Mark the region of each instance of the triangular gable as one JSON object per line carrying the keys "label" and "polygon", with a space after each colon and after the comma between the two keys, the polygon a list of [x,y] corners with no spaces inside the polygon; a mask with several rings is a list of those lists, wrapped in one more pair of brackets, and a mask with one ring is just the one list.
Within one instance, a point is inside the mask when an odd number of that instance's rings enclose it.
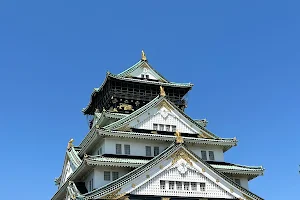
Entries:
{"label": "triangular gable", "polygon": [[61,187],[72,173],[76,170],[81,163],[81,159],[78,156],[76,151],[75,150],[74,146],[71,146],[67,151],[65,156],[63,168],[62,173],[60,177],[60,180],[59,187]]}
{"label": "triangular gable", "polygon": [[104,127],[104,129],[115,130],[126,130],[131,128],[146,129],[153,130],[153,124],[155,123],[164,124],[164,130],[166,130],[166,125],[170,125],[170,131],[172,126],[176,126],[176,130],[183,133],[197,134],[199,137],[208,138],[218,138],[217,136],[208,131],[200,125],[194,121],[183,112],[175,105],[164,97],[157,97],[150,102],[134,112],[116,122]]}
{"label": "triangular gable", "polygon": [[[122,177],[101,188],[86,194],[84,198],[116,199],[128,194],[167,196],[184,196],[209,198],[214,197],[230,199],[244,199],[262,200],[262,199],[239,185],[223,174],[222,174],[214,169],[207,163],[200,158],[196,156],[182,144],[173,144],[161,154],[154,158],[148,163],[136,169]],[[184,190],[184,182],[189,183],[189,190]],[[181,182],[183,188],[179,189],[176,182]],[[165,181],[165,188],[162,188],[161,181]],[[171,186],[170,182],[174,182],[174,190]]]}
{"label": "triangular gable", "polygon": [[170,82],[166,79],[150,65],[149,64],[147,61],[140,60],[140,61],[131,67],[124,71],[118,74],[117,76],[126,77],[136,77],[141,78],[143,74],[146,79],[146,75],[148,75],[150,80],[151,79],[154,80],[158,80],[162,82]]}

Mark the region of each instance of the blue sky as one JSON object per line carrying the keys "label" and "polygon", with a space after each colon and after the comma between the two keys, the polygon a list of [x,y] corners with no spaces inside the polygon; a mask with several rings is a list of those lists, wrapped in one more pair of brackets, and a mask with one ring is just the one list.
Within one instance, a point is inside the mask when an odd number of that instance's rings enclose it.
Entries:
{"label": "blue sky", "polygon": [[116,1],[108,3],[103,1],[0,1],[0,88],[1,92],[0,105],[0,127],[3,157],[0,167],[2,181],[1,188],[1,198],[26,199],[36,200],[50,199],[56,190],[53,180],[60,175],[67,143],[72,137],[78,145],[88,131],[86,116],[81,113],[81,109],[86,106],[93,88],[100,86],[108,70],[114,73],[119,73],[132,65],[140,59],[140,51],[144,49],[151,65],[171,81],[190,82],[196,84],[189,94],[189,106],[186,113],[195,118],[207,118],[209,122],[208,129],[222,137],[237,137],[240,143],[225,154],[226,161],[248,165],[263,165],[266,169],[265,175],[250,182],[250,190],[267,200],[284,199],[299,196],[300,179],[298,171],[300,147],[299,143],[300,115],[300,85],[299,74],[300,52],[299,1],[187,1],[156,1],[151,3],[144,1]]}

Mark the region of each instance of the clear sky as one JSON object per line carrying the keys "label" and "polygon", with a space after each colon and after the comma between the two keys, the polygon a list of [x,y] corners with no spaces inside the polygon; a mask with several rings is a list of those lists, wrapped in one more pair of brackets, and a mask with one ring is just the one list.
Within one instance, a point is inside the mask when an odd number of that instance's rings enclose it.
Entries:
{"label": "clear sky", "polygon": [[191,82],[195,84],[189,95],[187,114],[194,118],[208,118],[208,129],[220,137],[236,137],[239,141],[238,146],[225,153],[225,161],[248,165],[262,165],[266,168],[265,175],[250,182],[250,190],[263,198],[270,200],[293,198],[298,199],[300,188],[299,160],[300,98],[300,71],[299,67],[300,57],[299,1],[174,1],[109,1],[9,1],[0,1],[0,126],[2,154],[0,169],[1,179],[1,199],[28,199],[33,200],[50,199],[57,190],[53,180],[60,175],[67,144],[70,138],[74,138],[76,146],[88,132],[87,120],[80,110],[89,103],[92,88],[100,86],[108,70],[113,73],[119,73],[140,60],[140,53],[143,48],[151,65],[171,81],[182,82]]}

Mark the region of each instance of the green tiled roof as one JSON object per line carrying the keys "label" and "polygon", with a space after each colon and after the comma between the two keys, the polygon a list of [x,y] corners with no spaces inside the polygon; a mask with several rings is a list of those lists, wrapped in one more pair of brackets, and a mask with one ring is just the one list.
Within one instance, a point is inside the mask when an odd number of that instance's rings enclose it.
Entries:
{"label": "green tiled roof", "polygon": [[[86,160],[89,165],[89,161],[91,164],[94,163],[95,165],[99,165],[107,163],[118,163],[131,164],[135,164],[140,165],[145,164],[150,161],[148,160],[141,159],[125,158],[116,158],[112,157],[94,156],[90,156],[90,157],[86,159]],[[91,162],[92,161],[93,161],[95,162]]]}
{"label": "green tiled roof", "polygon": [[234,164],[228,165],[212,164],[211,165],[211,166],[219,170],[222,169],[231,170],[248,171],[258,171],[260,172],[264,170],[262,166],[246,166]]}
{"label": "green tiled roof", "polygon": [[209,135],[213,138],[220,138],[209,131],[201,125],[200,124],[196,122],[181,110],[174,104],[166,98],[161,96],[158,96],[142,107],[123,118],[119,120],[104,127],[102,128],[109,130],[113,130],[120,127],[124,125],[129,121],[132,120],[137,117],[141,114],[160,103],[160,102],[164,100],[167,102],[175,109],[181,114],[185,117],[191,122]]}
{"label": "green tiled roof", "polygon": [[118,188],[121,188],[123,185],[128,183],[134,179],[144,174],[150,169],[164,160],[167,159],[178,150],[182,148],[188,153],[189,153],[193,156],[200,162],[206,166],[219,176],[223,178],[228,183],[238,189],[243,193],[257,200],[263,200],[263,199],[246,189],[242,187],[238,184],[234,182],[234,181],[211,166],[192,152],[188,150],[186,146],[183,144],[177,144],[173,143],[172,145],[165,150],[160,154],[152,159],[152,160],[130,172],[118,179],[100,188],[84,194],[84,199],[99,198],[106,195],[111,192]]}

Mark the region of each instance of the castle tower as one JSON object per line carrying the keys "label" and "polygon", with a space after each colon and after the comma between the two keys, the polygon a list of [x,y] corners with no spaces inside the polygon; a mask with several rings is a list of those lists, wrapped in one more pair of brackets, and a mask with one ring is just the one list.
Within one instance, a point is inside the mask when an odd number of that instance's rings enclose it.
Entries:
{"label": "castle tower", "polygon": [[58,186],[58,191],[53,195],[52,200],[89,199],[166,200],[188,199],[192,200],[205,199],[209,200],[224,199],[262,200],[263,199],[249,191],[248,182],[258,176],[262,175],[265,170],[261,167],[238,165],[224,161],[224,153],[238,144],[236,138],[222,138],[207,130],[207,120],[195,120],[188,116],[184,111],[187,106],[184,96],[190,91],[193,85],[189,83],[178,83],[170,82],[150,65],[143,50],[141,60],[126,70],[118,74],[107,73],[103,84],[92,92],[90,102],[83,110],[83,114],[91,116],[90,130],[78,146],[74,146],[72,139],[67,146],[62,173],[55,181]]}

